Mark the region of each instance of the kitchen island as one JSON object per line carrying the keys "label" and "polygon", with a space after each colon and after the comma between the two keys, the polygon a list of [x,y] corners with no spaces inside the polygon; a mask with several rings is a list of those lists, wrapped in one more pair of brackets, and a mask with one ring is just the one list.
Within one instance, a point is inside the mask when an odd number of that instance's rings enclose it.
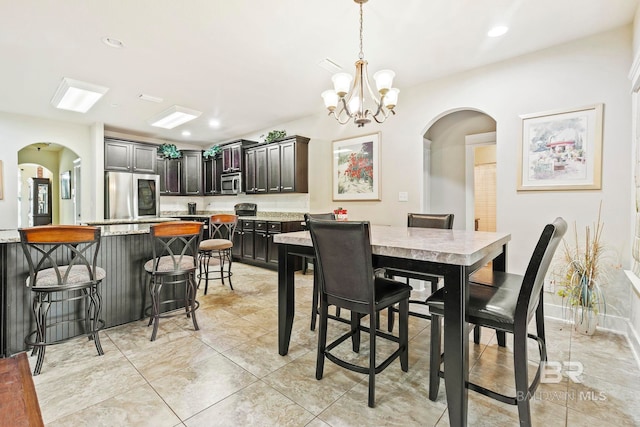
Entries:
{"label": "kitchen island", "polygon": [[[150,222],[136,224],[118,224],[101,226],[102,232],[101,244],[97,264],[106,270],[107,275],[100,286],[102,301],[101,317],[105,322],[106,328],[142,319],[144,315],[144,309],[149,303],[149,297],[146,288],[146,274],[143,267],[145,262],[152,258],[152,248],[149,233]],[[0,231],[0,277],[1,321],[0,330],[1,356],[6,357],[25,350],[24,337],[36,327],[31,309],[31,291],[24,285],[29,269],[20,242],[17,230]],[[64,330],[60,326],[53,334],[75,336],[76,330]],[[65,311],[83,309],[71,303],[66,303]]]}

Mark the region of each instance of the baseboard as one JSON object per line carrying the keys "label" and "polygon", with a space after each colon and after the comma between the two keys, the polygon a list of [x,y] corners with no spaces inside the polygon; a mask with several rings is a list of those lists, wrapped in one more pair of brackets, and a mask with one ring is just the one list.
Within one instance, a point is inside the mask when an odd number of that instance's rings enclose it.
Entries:
{"label": "baseboard", "polygon": [[[638,366],[640,369],[640,336],[629,320],[618,316],[610,315],[606,315],[598,314],[598,330],[621,335],[626,337],[633,353]],[[545,317],[551,318],[564,321],[571,323],[568,317],[568,309],[558,305],[545,303],[544,306]]]}

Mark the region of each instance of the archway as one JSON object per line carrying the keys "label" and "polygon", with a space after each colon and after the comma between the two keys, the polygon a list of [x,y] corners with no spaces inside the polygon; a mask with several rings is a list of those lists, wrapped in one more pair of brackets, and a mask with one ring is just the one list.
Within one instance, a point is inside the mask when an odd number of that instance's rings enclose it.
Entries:
{"label": "archway", "polygon": [[[496,200],[495,185],[495,175],[496,163],[494,149],[492,159],[486,157],[486,149],[482,156],[476,156],[477,146],[489,146],[493,145],[485,138],[469,137],[473,135],[488,134],[495,136],[496,124],[495,120],[484,112],[470,108],[453,110],[442,113],[430,123],[423,136],[425,141],[425,155],[423,208],[423,212],[446,213],[455,213],[454,229],[474,229],[478,218],[475,213],[476,191],[486,191],[485,187],[478,190],[478,177],[486,177],[487,173],[475,173],[478,167],[476,158],[482,158],[482,169],[493,168],[494,190],[490,196],[493,200],[487,200],[487,194],[483,194],[484,205],[492,206],[494,225]],[[483,227],[488,218],[482,218]],[[484,211],[483,216],[488,214]]]}
{"label": "archway", "polygon": [[[79,157],[76,153],[63,145],[49,142],[37,142],[24,147],[18,151],[19,181],[20,187],[38,169],[28,165],[38,165],[49,171],[49,177],[51,182],[52,224],[75,224],[74,210],[80,211],[75,198],[75,190],[79,183],[74,179],[70,179],[74,170],[74,161],[78,161]],[[25,222],[24,200],[20,200],[24,197],[24,188],[21,195],[19,187],[19,217],[20,226],[28,226]]]}

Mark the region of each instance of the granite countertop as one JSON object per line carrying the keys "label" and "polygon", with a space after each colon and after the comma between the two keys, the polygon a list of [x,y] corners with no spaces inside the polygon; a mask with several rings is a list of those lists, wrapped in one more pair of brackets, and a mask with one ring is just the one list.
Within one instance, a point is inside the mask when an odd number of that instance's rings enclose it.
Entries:
{"label": "granite countertop", "polygon": [[[270,221],[278,222],[289,221],[304,221],[304,213],[294,212],[258,212],[256,216],[240,216],[238,220],[247,220]],[[206,218],[216,214],[233,214],[233,211],[198,211],[195,215],[191,215],[178,211],[169,211],[161,213],[163,217],[196,218]]]}
{"label": "granite countertop", "polygon": [[125,219],[108,219],[96,221],[87,221],[82,225],[96,226],[117,225],[124,224],[146,224],[163,222],[174,221],[179,220],[176,218],[164,218],[156,217],[154,218]]}

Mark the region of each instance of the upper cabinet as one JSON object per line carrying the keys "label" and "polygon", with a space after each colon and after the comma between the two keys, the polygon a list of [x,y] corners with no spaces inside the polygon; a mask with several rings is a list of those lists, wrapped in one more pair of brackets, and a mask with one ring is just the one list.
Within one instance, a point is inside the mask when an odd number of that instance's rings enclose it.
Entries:
{"label": "upper cabinet", "polygon": [[247,163],[245,172],[246,192],[252,194],[294,192],[303,193],[308,192],[308,146],[309,138],[294,135],[268,144],[262,144],[245,150],[245,158]]}
{"label": "upper cabinet", "polygon": [[202,151],[196,150],[182,150],[182,157],[177,159],[162,158],[158,157],[157,161],[160,178],[160,191],[161,195],[199,195],[203,194],[203,177],[202,172],[203,166],[202,155]]}
{"label": "upper cabinet", "polygon": [[105,160],[104,169],[107,171],[114,171],[155,174],[157,173],[157,166],[156,162],[157,152],[157,146],[149,144],[145,144],[122,140],[114,139],[105,139]]}
{"label": "upper cabinet", "polygon": [[216,158],[210,158],[203,161],[203,173],[204,195],[219,195],[221,190],[220,185],[220,180],[222,172],[222,159],[220,155]]}
{"label": "upper cabinet", "polygon": [[222,173],[240,172],[243,171],[243,149],[257,143],[254,141],[250,141],[241,139],[222,145]]}

